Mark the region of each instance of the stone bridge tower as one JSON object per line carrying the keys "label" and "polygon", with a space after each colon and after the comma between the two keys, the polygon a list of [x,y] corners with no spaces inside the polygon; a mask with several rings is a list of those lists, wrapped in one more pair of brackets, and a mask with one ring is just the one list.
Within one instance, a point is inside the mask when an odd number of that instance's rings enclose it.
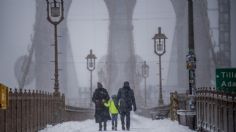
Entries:
{"label": "stone bridge tower", "polygon": [[[35,61],[36,65],[35,69],[36,77],[36,89],[46,91],[53,91],[53,84],[54,64],[52,63],[54,60],[54,51],[52,46],[54,41],[54,35],[53,37],[54,31],[53,26],[49,23],[47,19],[46,4],[46,0],[35,0],[36,4],[36,16],[35,20],[34,29],[33,44],[35,45],[34,49],[35,53]],[[59,72],[60,76],[59,77],[60,86],[59,91],[71,96],[66,96],[66,97],[73,98],[79,95],[74,94],[77,93],[78,83],[74,65],[66,62],[73,62],[73,59],[67,24],[67,18],[70,7],[72,0],[64,0],[64,15],[65,19],[58,25],[58,42],[59,62],[59,69],[61,69]]]}
{"label": "stone bridge tower", "polygon": [[132,21],[134,8],[136,3],[136,0],[104,0],[108,9],[110,22],[109,27],[108,53],[106,60],[107,64],[106,66],[107,70],[107,82],[106,86],[111,94],[116,94],[119,88],[123,86],[123,82],[127,80],[128,81],[130,82],[131,87],[135,89],[136,87],[136,82],[137,82],[135,78],[136,70],[135,72],[136,66],[136,61],[134,48],[133,33],[133,26]]}

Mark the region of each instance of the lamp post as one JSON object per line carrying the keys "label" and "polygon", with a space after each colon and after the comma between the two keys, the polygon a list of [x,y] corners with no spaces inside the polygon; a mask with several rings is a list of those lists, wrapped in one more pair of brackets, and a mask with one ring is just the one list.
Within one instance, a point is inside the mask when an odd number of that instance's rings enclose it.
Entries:
{"label": "lamp post", "polygon": [[64,18],[64,4],[63,0],[46,0],[47,4],[47,19],[53,26],[54,24],[54,45],[53,43],[54,48],[55,66],[54,81],[54,94],[56,95],[60,95],[59,88],[59,80],[58,63],[58,49],[57,32],[57,26]]}
{"label": "lamp post", "polygon": [[88,54],[86,58],[87,62],[87,68],[90,72],[90,106],[92,106],[92,73],[94,69],[95,71],[95,64],[96,56],[93,54],[91,48],[90,50],[90,54]]}
{"label": "lamp post", "polygon": [[189,107],[188,109],[195,111],[196,111],[196,101],[194,95],[195,97],[196,91],[196,80],[195,76],[196,64],[196,59],[194,43],[194,32],[193,9],[193,0],[188,0],[188,36],[189,34],[188,41],[188,45],[189,51],[187,55],[186,56],[186,66],[188,70],[189,74]]}
{"label": "lamp post", "polygon": [[147,105],[147,97],[146,92],[147,94],[146,85],[146,80],[149,75],[149,67],[146,63],[146,61],[144,61],[144,63],[142,65],[142,76],[144,79],[145,93],[145,108]]}
{"label": "lamp post", "polygon": [[194,95],[196,91],[195,80],[195,76],[196,62],[196,58],[194,50],[195,50],[194,45],[194,33],[193,16],[193,2],[192,0],[188,0],[188,31],[189,29],[188,33],[189,37],[188,36],[189,40],[188,41],[189,45],[188,43],[189,52],[186,56],[186,62],[187,68],[189,71],[189,93],[190,95]]}
{"label": "lamp post", "polygon": [[165,34],[161,33],[161,27],[158,27],[158,33],[153,36],[155,37],[151,38],[154,40],[154,53],[159,56],[159,82],[160,86],[159,89],[160,87],[159,94],[159,106],[162,106],[164,103],[162,95],[162,79],[161,64],[161,57],[166,51],[166,42],[167,36],[166,38]]}

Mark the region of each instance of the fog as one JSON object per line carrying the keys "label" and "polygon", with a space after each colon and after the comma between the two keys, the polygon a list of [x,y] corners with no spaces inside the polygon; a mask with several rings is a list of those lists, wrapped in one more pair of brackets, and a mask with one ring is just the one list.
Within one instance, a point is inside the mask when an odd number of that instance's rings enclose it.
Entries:
{"label": "fog", "polygon": [[[185,57],[187,49],[187,14],[185,13],[182,19],[177,19],[173,4],[174,0],[137,0],[134,9],[132,22],[133,28],[132,32],[134,52],[136,59],[136,70],[140,72],[142,62],[145,60],[150,67],[150,74],[147,80],[147,86],[155,90],[149,90],[150,93],[157,93],[149,96],[157,97],[159,81],[158,60],[158,56],[154,54],[153,43],[152,37],[158,32],[156,28],[161,27],[163,32],[168,38],[166,42],[166,52],[162,57],[162,77],[164,89],[163,89],[165,101],[169,98],[169,92],[182,88],[182,92],[188,88],[187,77],[187,71],[185,67]],[[62,60],[67,57],[67,60],[62,64],[68,66],[60,74],[59,79],[74,79],[72,83],[67,80],[66,88],[60,90],[70,95],[74,94],[71,98],[78,95],[81,89],[87,92],[90,84],[90,76],[89,72],[86,68],[86,62],[85,57],[89,54],[89,50],[92,49],[97,58],[96,61],[96,68],[93,74],[93,88],[95,88],[98,80],[98,71],[104,64],[109,51],[108,47],[109,43],[109,25],[110,23],[108,10],[104,0],[72,0],[66,18],[63,23],[58,25],[61,32],[65,31],[66,41],[64,37],[58,39],[61,50],[68,50],[63,48],[70,48],[68,51],[72,53],[65,53],[59,56]],[[45,35],[52,35],[53,31],[53,27],[46,19],[46,10],[43,10],[46,6],[40,10],[42,15],[40,19],[45,19],[44,21],[36,22],[36,1],[30,0],[0,0],[0,67],[0,82],[12,88],[18,88],[19,86],[15,69],[21,67],[16,62],[21,57],[29,54],[32,42],[37,39],[36,30],[45,30]],[[212,85],[210,82],[214,77],[205,76],[209,70],[214,70],[209,64],[208,52],[205,43],[210,43],[208,29],[204,27],[209,23],[209,28],[218,27],[218,16],[217,12],[208,10],[209,21],[201,15],[205,10],[196,10],[196,23],[195,25],[196,31],[196,48],[199,55],[197,77],[199,86],[207,84]],[[27,89],[37,89],[37,83],[46,84],[39,87],[46,87],[42,90],[53,91],[53,67],[53,63],[50,63],[54,52],[50,45],[53,40],[53,36],[47,36],[47,40],[42,40],[46,46],[41,50],[50,54],[47,62],[41,62],[50,65],[46,78],[47,82],[39,82],[36,78],[37,72],[32,72],[31,78],[24,87]],[[236,68],[236,52],[233,51],[236,49],[235,27],[236,16],[232,13],[236,11],[236,1],[231,1],[231,66]],[[217,8],[217,4],[216,0],[208,0],[208,8],[213,9]],[[212,30],[213,36],[212,41],[218,42],[218,30]],[[42,22],[51,28],[45,28],[37,29],[37,24],[42,24]],[[141,89],[145,86],[142,78],[138,84]],[[202,1],[195,1],[196,8],[201,5]],[[34,54],[32,60],[36,66],[39,61],[35,64],[36,58]],[[179,0],[179,4],[185,2],[185,0]],[[198,18],[204,18],[204,20],[197,19]],[[74,70],[76,73],[70,73]],[[112,86],[117,88],[120,86]],[[121,82],[120,87],[123,85]],[[182,58],[178,58],[182,55]],[[70,72],[67,72],[69,68]],[[186,7],[182,4],[181,6]]]}
{"label": "fog", "polygon": [[[0,8],[1,12],[0,16],[1,18],[0,23],[0,61],[1,59],[0,72],[1,75],[0,79],[1,83],[5,84],[10,87],[15,88],[19,86],[15,77],[14,68],[15,62],[18,58],[19,57],[26,54],[27,53],[27,49],[30,45],[31,43],[31,39],[33,32],[33,28],[35,16],[35,2],[31,0],[24,0],[20,1],[14,0],[1,0],[0,3]],[[27,88],[33,87],[32,86],[32,85],[29,87],[27,85]]]}
{"label": "fog", "polygon": [[[104,1],[86,0],[88,1],[73,1],[72,4],[69,15],[69,24],[70,36],[73,48],[73,52],[77,69],[77,73],[84,76],[79,76],[79,80],[87,78],[85,81],[80,81],[80,86],[87,86],[89,83],[89,76],[85,77],[86,75],[90,75],[86,69],[86,63],[85,56],[89,53],[89,49],[93,49],[94,52],[98,58],[97,61],[107,54],[108,39],[109,29],[108,30],[109,19],[108,12]],[[150,79],[150,83],[154,83],[157,78],[157,68],[153,67],[158,65],[156,63],[158,60],[157,56],[153,52],[153,42],[152,38],[157,31],[158,26],[161,26],[164,33],[168,36],[167,45],[167,53],[164,57],[166,61],[164,62],[167,67],[163,71],[168,69],[168,60],[171,49],[173,34],[175,23],[175,17],[170,1],[160,0],[150,0],[148,3],[144,0],[138,0],[135,7],[134,11],[133,20],[134,29],[133,34],[134,38],[135,54],[139,55],[142,59],[154,64],[152,68],[155,74],[151,74]],[[164,73],[165,77],[167,72],[166,70]],[[157,3],[163,3],[161,5]]]}
{"label": "fog", "polygon": [[[68,17],[68,25],[75,65],[79,81],[79,86],[86,87],[89,85],[89,74],[86,68],[85,57],[89,52],[92,48],[98,59],[107,54],[108,36],[108,26],[109,22],[108,13],[104,1],[90,0],[73,0]],[[18,1],[16,0],[1,0],[1,22],[4,22],[1,25],[1,56],[1,73],[6,75],[1,78],[1,82],[11,87],[17,87],[18,85],[15,77],[14,68],[14,64],[17,58],[27,53],[27,49],[31,43],[31,38],[34,33],[33,28],[35,20],[35,1],[27,0]],[[148,62],[155,64],[152,69],[155,74],[151,74],[149,82],[155,84],[157,77],[157,64],[158,58],[153,52],[153,43],[152,38],[157,31],[158,26],[161,26],[164,33],[168,36],[167,45],[167,53],[163,56],[164,64],[167,68],[164,68],[164,79],[166,76],[168,66],[168,59],[171,49],[173,34],[175,23],[175,16],[170,1],[160,0],[150,0],[150,2],[146,2],[145,0],[138,0],[134,12],[134,18],[133,22],[134,28],[133,32],[135,48],[135,53]],[[94,83],[97,80],[96,71],[94,71],[95,78]],[[32,87],[33,85],[25,86],[28,88]],[[6,74],[6,70],[8,74]],[[46,20],[46,13],[45,18]]]}

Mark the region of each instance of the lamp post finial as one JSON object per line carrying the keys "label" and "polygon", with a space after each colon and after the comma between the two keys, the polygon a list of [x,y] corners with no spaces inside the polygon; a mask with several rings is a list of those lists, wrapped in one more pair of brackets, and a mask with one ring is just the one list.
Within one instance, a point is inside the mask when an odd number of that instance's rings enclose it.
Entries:
{"label": "lamp post finial", "polygon": [[161,27],[158,27],[158,34],[161,34]]}

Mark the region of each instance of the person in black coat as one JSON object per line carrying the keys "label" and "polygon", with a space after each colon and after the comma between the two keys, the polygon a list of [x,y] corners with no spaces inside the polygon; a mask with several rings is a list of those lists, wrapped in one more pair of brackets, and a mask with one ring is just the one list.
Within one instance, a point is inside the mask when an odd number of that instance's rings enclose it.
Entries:
{"label": "person in black coat", "polygon": [[123,88],[120,88],[117,95],[117,99],[119,102],[119,110],[121,118],[122,130],[125,130],[125,117],[126,119],[126,129],[129,130],[130,128],[130,112],[132,109],[133,106],[133,111],[136,111],[136,104],[133,90],[130,88],[129,83],[130,82],[126,81],[125,80]]}
{"label": "person in black coat", "polygon": [[106,124],[107,120],[111,120],[110,113],[109,115],[109,110],[108,108],[104,106],[104,101],[108,101],[110,98],[106,89],[104,88],[103,88],[102,84],[98,82],[97,84],[97,88],[93,94],[92,100],[95,104],[95,119],[96,123],[99,123],[99,131],[102,131],[102,122],[104,126],[104,131],[106,131],[106,126],[107,126]]}

